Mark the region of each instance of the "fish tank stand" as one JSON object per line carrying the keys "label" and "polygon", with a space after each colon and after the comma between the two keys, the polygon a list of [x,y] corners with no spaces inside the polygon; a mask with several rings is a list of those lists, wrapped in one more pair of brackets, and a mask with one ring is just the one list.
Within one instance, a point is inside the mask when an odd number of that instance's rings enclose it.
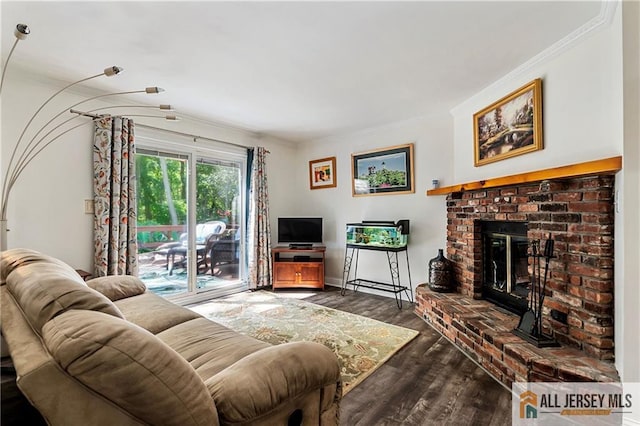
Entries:
{"label": "fish tank stand", "polygon": [[[394,293],[396,303],[399,309],[402,309],[402,293],[406,294],[408,302],[413,303],[413,291],[412,287],[407,246],[397,247],[387,247],[365,246],[358,244],[351,244],[347,243],[346,245],[342,284],[341,289],[341,295],[344,295],[346,290],[349,285],[353,286],[353,290],[357,292],[360,287],[375,289]],[[385,252],[387,257],[391,278],[391,283],[358,278],[358,263],[360,250],[371,251]],[[408,287],[401,284],[398,255],[401,251],[405,253],[408,278]],[[349,279],[353,270],[353,278]]]}

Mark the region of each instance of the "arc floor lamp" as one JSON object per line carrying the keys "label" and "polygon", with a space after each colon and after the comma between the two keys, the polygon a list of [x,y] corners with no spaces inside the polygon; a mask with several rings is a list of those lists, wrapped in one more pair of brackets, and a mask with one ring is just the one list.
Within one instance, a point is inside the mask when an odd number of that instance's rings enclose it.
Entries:
{"label": "arc floor lamp", "polygon": [[[85,99],[67,107],[53,115],[46,123],[34,132],[32,125],[34,121],[48,104],[61,93],[73,86],[103,76],[109,77],[118,75],[124,70],[117,66],[106,67],[102,72],[76,81],[67,85],[53,94],[43,103],[39,107],[27,122],[14,146],[5,170],[1,175],[3,176],[2,189],[0,196],[0,249],[4,252],[8,247],[7,235],[8,229],[7,208],[12,189],[17,180],[30,163],[47,147],[64,135],[81,126],[91,123],[95,120],[109,116],[109,114],[91,114],[96,111],[111,108],[132,107],[132,105],[96,108],[88,112],[73,110],[77,106],[99,98],[139,93],[152,94],[160,92],[164,90],[157,87],[148,87],[143,89],[102,94]],[[3,88],[8,63],[18,42],[26,39],[30,32],[29,26],[19,23],[14,30],[15,41],[4,64],[0,81],[0,96]],[[78,117],[89,117],[93,120],[74,123],[71,122]],[[158,116],[144,115],[171,120],[176,120],[177,116],[169,115],[164,117]],[[65,120],[61,118],[64,114],[70,112],[75,115]],[[159,105],[160,110],[171,110],[170,105]],[[150,107],[146,105],[142,107]]]}

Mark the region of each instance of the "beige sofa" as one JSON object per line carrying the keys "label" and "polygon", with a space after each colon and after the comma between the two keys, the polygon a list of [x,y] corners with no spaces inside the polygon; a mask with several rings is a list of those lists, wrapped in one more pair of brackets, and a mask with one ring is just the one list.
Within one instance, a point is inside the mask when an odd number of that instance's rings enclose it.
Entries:
{"label": "beige sofa", "polygon": [[54,258],[27,249],[14,249],[1,253],[2,332],[16,368],[19,388],[50,425],[220,425],[338,424],[341,389],[339,365],[334,354],[324,346],[309,341],[273,346],[240,334],[146,291],[144,284],[135,277],[119,276],[96,278],[85,283],[71,267]]}

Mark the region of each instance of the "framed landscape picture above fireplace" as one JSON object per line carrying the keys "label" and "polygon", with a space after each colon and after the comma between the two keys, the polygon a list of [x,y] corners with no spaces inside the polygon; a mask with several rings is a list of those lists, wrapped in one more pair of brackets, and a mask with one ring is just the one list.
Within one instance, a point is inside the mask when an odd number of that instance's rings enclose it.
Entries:
{"label": "framed landscape picture above fireplace", "polygon": [[541,79],[536,79],[474,114],[474,166],[479,166],[523,154],[543,149]]}

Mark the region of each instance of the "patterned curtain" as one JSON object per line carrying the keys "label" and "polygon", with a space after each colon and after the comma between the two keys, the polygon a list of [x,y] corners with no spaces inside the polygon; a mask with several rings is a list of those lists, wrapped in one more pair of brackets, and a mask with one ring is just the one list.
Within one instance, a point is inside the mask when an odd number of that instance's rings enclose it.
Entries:
{"label": "patterned curtain", "polygon": [[136,218],[135,166],[134,149],[134,124],[132,120],[121,117],[109,117],[96,121],[94,139],[94,216],[95,276],[116,275],[137,275],[138,270],[137,255]]}
{"label": "patterned curtain", "polygon": [[255,148],[250,177],[249,206],[248,239],[249,289],[257,289],[271,286],[272,267],[271,256],[271,249],[267,179],[265,160],[268,151],[262,147]]}

